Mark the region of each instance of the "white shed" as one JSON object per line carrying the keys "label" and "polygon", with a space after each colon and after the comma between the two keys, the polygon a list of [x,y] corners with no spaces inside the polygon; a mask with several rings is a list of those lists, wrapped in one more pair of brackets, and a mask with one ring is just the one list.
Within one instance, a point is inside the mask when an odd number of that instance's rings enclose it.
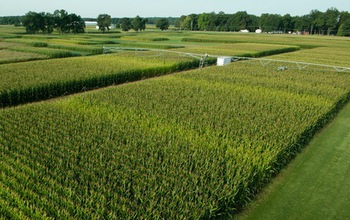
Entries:
{"label": "white shed", "polygon": [[85,25],[88,26],[96,26],[97,25],[97,21],[85,21]]}
{"label": "white shed", "polygon": [[231,63],[231,57],[218,57],[217,60],[217,66],[223,66],[228,64]]}

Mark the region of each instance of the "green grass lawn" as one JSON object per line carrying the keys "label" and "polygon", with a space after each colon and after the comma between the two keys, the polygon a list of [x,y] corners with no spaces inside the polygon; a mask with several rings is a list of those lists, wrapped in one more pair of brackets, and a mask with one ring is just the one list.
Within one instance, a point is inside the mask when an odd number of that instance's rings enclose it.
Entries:
{"label": "green grass lawn", "polygon": [[348,104],[340,113],[333,123],[331,124],[313,139],[307,148],[275,179],[252,205],[237,218],[239,219],[310,219],[350,219],[350,132],[350,104]]}

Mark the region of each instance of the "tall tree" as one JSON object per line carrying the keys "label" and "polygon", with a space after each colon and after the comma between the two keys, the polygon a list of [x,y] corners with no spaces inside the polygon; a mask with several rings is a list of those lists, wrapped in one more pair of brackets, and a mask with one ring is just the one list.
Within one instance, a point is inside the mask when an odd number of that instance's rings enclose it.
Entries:
{"label": "tall tree", "polygon": [[85,31],[85,26],[86,28],[85,22],[81,17],[75,14],[71,14],[69,15],[70,17],[70,22],[71,20],[70,26],[70,30],[75,34],[80,33],[84,33]]}
{"label": "tall tree", "polygon": [[237,12],[235,15],[236,18],[240,29],[241,30],[247,29],[248,26],[251,21],[250,22],[250,17],[249,17],[247,12],[245,11],[239,11],[241,12]]}
{"label": "tall tree", "polygon": [[175,27],[180,28],[178,29],[182,29],[183,25],[182,25],[185,20],[187,17],[188,16],[183,15],[178,19],[177,20],[175,23]]}
{"label": "tall tree", "polygon": [[191,19],[191,30],[193,31],[198,30],[198,14],[191,14],[189,15]]}
{"label": "tall tree", "polygon": [[63,10],[55,10],[54,14],[53,14],[55,22],[55,27],[61,35],[63,33],[68,33],[70,30],[69,23],[70,25],[70,20],[68,12],[62,9]]}
{"label": "tall tree", "polygon": [[282,16],[277,14],[262,14],[260,18],[260,26],[264,32],[268,32],[277,31],[282,29]]}
{"label": "tall tree", "polygon": [[215,30],[220,31],[228,31],[229,29],[228,25],[227,27],[227,22],[229,18],[229,15],[228,15],[221,11],[221,12],[218,13],[215,17]]}
{"label": "tall tree", "polygon": [[247,29],[249,28],[252,22],[251,18],[246,11],[241,11],[239,12],[235,13],[237,14],[230,15],[227,21],[227,25],[228,25],[230,31],[238,31],[242,30]]}
{"label": "tall tree", "polygon": [[191,30],[192,28],[192,20],[190,16],[186,16],[185,20],[183,21],[181,25],[181,29],[187,30]]}
{"label": "tall tree", "polygon": [[148,19],[146,18],[142,18],[141,25],[141,26],[140,30],[143,31],[146,29],[146,24],[148,23]]}
{"label": "tall tree", "polygon": [[26,13],[22,20],[22,22],[26,29],[26,32],[30,34],[34,34],[38,32],[39,31],[44,29],[44,20],[42,14],[30,11],[31,12]]}
{"label": "tall tree", "polygon": [[156,27],[163,31],[163,30],[167,30],[169,27],[169,23],[167,19],[165,18],[161,18],[159,19],[158,19],[156,23]]}
{"label": "tall tree", "polygon": [[291,15],[289,14],[287,14],[283,16],[282,19],[282,25],[284,33],[291,31],[295,30],[294,29],[294,23]]}
{"label": "tall tree", "polygon": [[191,15],[186,16],[185,20],[182,23],[181,28],[184,29],[194,31],[194,30],[198,30],[198,15],[194,14],[189,14]]}
{"label": "tall tree", "polygon": [[248,24],[247,29],[252,32],[259,28],[259,17],[255,15],[248,15],[249,17],[249,24],[248,22],[247,26]]}
{"label": "tall tree", "polygon": [[51,34],[53,31],[55,27],[55,22],[53,14],[49,13],[45,13],[47,14],[43,14],[43,22],[44,24],[42,32],[45,33]]}
{"label": "tall tree", "polygon": [[340,12],[335,8],[329,8],[325,13],[325,25],[327,29],[327,35],[329,35],[333,32],[335,33],[337,31],[339,18],[340,16]]}
{"label": "tall tree", "polygon": [[324,17],[323,12],[320,11],[316,9],[315,10],[311,10],[310,14],[309,12],[310,22],[310,34],[321,33],[322,30],[323,32],[324,26]]}
{"label": "tall tree", "polygon": [[107,30],[109,31],[110,30],[111,22],[112,24],[111,16],[107,14],[100,14],[99,16],[98,14],[97,20],[97,24],[99,28],[103,33]]}
{"label": "tall tree", "polygon": [[339,27],[337,35],[340,36],[350,36],[350,13],[346,11],[347,12],[340,12],[339,21]]}
{"label": "tall tree", "polygon": [[341,27],[339,27],[337,35],[340,36],[348,36],[349,38],[350,34],[350,20],[348,20],[346,21],[339,26]]}
{"label": "tall tree", "polygon": [[311,22],[310,16],[306,15],[302,16],[297,16],[293,18],[294,24],[294,30],[300,32],[310,31],[309,30]]}
{"label": "tall tree", "polygon": [[120,22],[121,29],[124,31],[128,31],[132,28],[131,19],[126,17],[125,17],[121,19]]}
{"label": "tall tree", "polygon": [[201,31],[209,30],[210,23],[211,21],[211,17],[209,13],[203,13],[198,16],[198,30],[203,30]]}
{"label": "tall tree", "polygon": [[350,21],[350,13],[347,11],[342,11],[344,12],[340,12],[339,19],[339,23],[340,25],[346,22],[346,21]]}
{"label": "tall tree", "polygon": [[133,30],[137,31],[141,31],[142,29],[142,19],[141,17],[137,15],[132,21],[131,23],[132,25]]}

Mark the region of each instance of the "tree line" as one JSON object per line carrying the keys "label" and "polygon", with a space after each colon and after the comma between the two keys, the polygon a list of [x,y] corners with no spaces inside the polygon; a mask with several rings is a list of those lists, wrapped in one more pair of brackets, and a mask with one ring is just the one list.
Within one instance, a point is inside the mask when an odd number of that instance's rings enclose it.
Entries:
{"label": "tree line", "polygon": [[34,34],[40,32],[40,31],[44,34],[50,34],[56,29],[60,34],[65,33],[72,33],[76,34],[79,33],[83,33],[85,28],[85,22],[80,16],[73,13],[69,14],[64,10],[57,10],[53,13],[45,13],[43,12],[39,13],[30,11],[26,15],[22,17],[21,21],[23,26],[26,28],[26,32],[30,34]]}
{"label": "tree line", "polygon": [[329,8],[325,13],[318,10],[312,10],[309,14],[302,16],[292,16],[289,14],[284,15],[274,14],[269,14],[265,13],[260,16],[249,14],[245,11],[240,11],[234,14],[225,14],[224,12],[214,13],[208,13],[184,15],[178,19],[175,25],[178,28],[186,30],[215,31],[234,31],[247,30],[253,33],[256,29],[260,29],[264,32],[276,32],[280,33],[297,32],[302,32],[312,34],[333,35],[350,36],[350,13],[346,11],[341,12],[335,8]]}
{"label": "tree line", "polygon": [[155,18],[157,17],[144,18],[137,16],[134,18],[111,18],[111,16],[106,14],[101,14],[96,18],[83,19],[79,16],[75,14],[69,14],[64,10],[56,10],[53,14],[45,13],[28,12],[25,16],[14,16],[0,17],[0,25],[6,25],[11,24],[25,26],[27,33],[36,33],[40,31],[50,34],[55,29],[60,33],[80,33],[84,32],[85,25],[84,20],[96,20],[100,30],[104,32],[110,30],[111,25],[118,27],[125,31],[133,30],[138,31],[142,31],[146,29],[146,24],[155,24],[157,28],[164,30],[168,29],[170,25],[174,25],[178,29],[182,30],[201,31],[235,31],[246,30],[253,32],[257,29],[261,29],[262,32],[279,33],[299,32],[311,34],[329,35],[350,36],[350,13],[346,11],[340,11],[335,8],[330,8],[326,11],[312,10],[309,14],[301,16],[292,16],[289,14],[282,15],[265,13],[260,16],[249,14],[245,11],[240,11],[234,14],[225,14],[224,12],[214,13],[207,13],[184,15],[178,18],[171,17],[167,18]]}
{"label": "tree line", "polygon": [[125,17],[121,18],[111,18],[111,16],[107,14],[101,14],[96,18],[98,19],[92,18],[86,18],[83,20],[92,21],[96,21],[98,27],[101,31],[105,32],[106,30],[109,31],[112,25],[125,31],[133,30],[139,32],[139,31],[143,31],[146,29],[146,25],[149,24],[156,24],[156,27],[162,30],[164,30],[168,29],[168,28],[171,23],[175,24],[174,18],[168,17],[170,18],[157,18],[153,17],[149,18],[143,18],[138,15],[134,18]]}
{"label": "tree line", "polygon": [[0,19],[0,25],[8,25],[21,26],[21,21],[23,16],[1,16]]}

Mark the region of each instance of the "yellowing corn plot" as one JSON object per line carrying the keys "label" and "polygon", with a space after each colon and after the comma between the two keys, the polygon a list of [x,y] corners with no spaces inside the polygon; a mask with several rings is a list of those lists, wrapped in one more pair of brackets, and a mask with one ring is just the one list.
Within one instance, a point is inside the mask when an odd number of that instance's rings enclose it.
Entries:
{"label": "yellowing corn plot", "polygon": [[350,74],[290,70],[279,72],[267,67],[257,67],[246,62],[239,62],[223,67],[211,67],[109,88],[51,101],[0,110],[0,212],[5,219],[38,219],[42,218],[65,219],[206,219],[225,215],[247,203],[252,196],[305,145],[308,140],[326,123],[349,98],[350,90]]}

